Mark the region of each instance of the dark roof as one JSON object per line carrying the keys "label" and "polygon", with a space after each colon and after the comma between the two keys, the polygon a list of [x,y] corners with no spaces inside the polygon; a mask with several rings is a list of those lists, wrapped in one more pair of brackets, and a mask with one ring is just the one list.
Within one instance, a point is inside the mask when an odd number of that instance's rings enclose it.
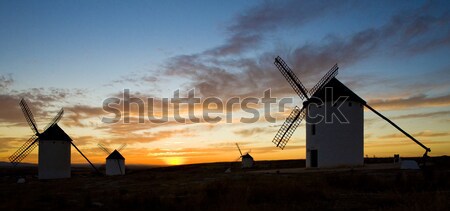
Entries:
{"label": "dark roof", "polygon": [[[336,78],[332,78],[332,79],[313,95],[311,98],[316,97],[322,100],[322,101],[329,102],[331,99],[333,103],[334,102],[341,96],[348,96],[348,101],[358,102],[363,104],[367,103],[360,97],[352,91],[346,86],[337,79]],[[327,87],[329,87],[333,88],[333,98],[332,100],[330,95],[325,95],[325,91]],[[327,99],[324,98],[326,97]]]}
{"label": "dark roof", "polygon": [[50,127],[42,133],[39,135],[39,139],[42,140],[62,141],[70,141],[71,143],[72,139],[56,124],[54,124],[54,125]]}
{"label": "dark roof", "polygon": [[241,156],[243,158],[253,158],[253,157],[249,155],[249,153],[246,154]]}
{"label": "dark roof", "polygon": [[115,150],[105,159],[116,159],[125,160],[125,158],[116,150]]}

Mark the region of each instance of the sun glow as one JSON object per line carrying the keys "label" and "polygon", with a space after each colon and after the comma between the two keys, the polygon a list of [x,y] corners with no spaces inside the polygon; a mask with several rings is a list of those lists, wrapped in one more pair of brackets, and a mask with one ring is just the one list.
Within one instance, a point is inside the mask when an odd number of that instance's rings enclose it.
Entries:
{"label": "sun glow", "polygon": [[164,162],[168,165],[179,165],[184,164],[185,159],[182,157],[167,157],[169,158],[164,158]]}

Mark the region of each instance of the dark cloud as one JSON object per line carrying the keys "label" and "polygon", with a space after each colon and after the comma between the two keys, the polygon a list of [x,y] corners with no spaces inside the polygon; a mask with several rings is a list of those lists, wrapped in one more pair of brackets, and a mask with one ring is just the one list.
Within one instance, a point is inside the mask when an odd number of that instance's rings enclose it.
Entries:
{"label": "dark cloud", "polygon": [[261,133],[265,133],[272,132],[271,130],[267,130],[270,128],[256,127],[258,128],[246,129],[234,131],[234,133],[242,136],[245,137],[251,136],[255,134]]}
{"label": "dark cloud", "polygon": [[[426,131],[422,131],[411,135],[414,137],[419,138],[439,137],[441,137],[450,136],[450,133],[448,132],[438,132]],[[390,134],[379,137],[382,139],[400,138],[408,138],[402,134],[401,134],[395,133],[397,134]]]}
{"label": "dark cloud", "polygon": [[311,20],[322,17],[323,15],[332,11],[336,12],[346,6],[343,3],[336,1],[300,1],[294,0],[292,1],[266,1],[240,12],[231,22],[226,31],[229,37],[223,45],[211,49],[204,52],[204,55],[221,56],[234,55],[239,54],[253,48],[257,48],[267,33],[273,32],[280,28],[294,26],[299,27]]}
{"label": "dark cloud", "polygon": [[[324,4],[299,1],[291,1],[287,2],[267,2],[248,10],[236,19],[228,28],[232,36],[227,44],[196,54],[175,56],[169,59],[164,67],[167,75],[180,77],[189,80],[185,87],[198,89],[203,96],[229,97],[234,96],[254,96],[268,88],[272,88],[273,93],[279,96],[292,95],[293,91],[274,67],[273,60],[278,54],[282,55],[303,82],[310,87],[336,62],[349,66],[357,63],[375,54],[390,54],[394,56],[408,56],[412,53],[417,53],[444,46],[433,43],[441,43],[448,38],[446,34],[441,32],[450,30],[448,12],[437,13],[427,4],[414,10],[401,12],[393,17],[385,24],[377,27],[367,28],[345,36],[334,34],[328,34],[319,42],[307,42],[288,51],[277,49],[263,53],[254,58],[246,58],[239,54],[248,44],[236,44],[244,40],[258,40],[267,32],[288,26],[300,27],[307,22],[319,17],[321,13],[330,13],[340,8],[341,3]],[[222,54],[239,56],[239,58],[218,56]],[[255,39],[245,39],[255,35]],[[385,49],[393,49],[387,53]],[[423,46],[418,51],[417,46]],[[234,39],[233,35],[240,36]]]}
{"label": "dark cloud", "polygon": [[448,117],[446,116],[450,115],[450,111],[441,111],[437,112],[433,112],[423,113],[418,113],[402,115],[396,116],[391,118],[394,119],[402,119],[419,118],[437,117]]}
{"label": "dark cloud", "polygon": [[14,79],[13,79],[11,74],[7,75],[0,75],[0,92],[4,91],[6,89],[10,88],[13,83],[14,83]]}
{"label": "dark cloud", "polygon": [[442,96],[430,97],[426,95],[422,94],[420,95],[412,96],[404,98],[390,99],[374,99],[369,101],[368,104],[375,108],[379,110],[388,110],[409,109],[421,107],[446,107],[450,105],[450,94]]}

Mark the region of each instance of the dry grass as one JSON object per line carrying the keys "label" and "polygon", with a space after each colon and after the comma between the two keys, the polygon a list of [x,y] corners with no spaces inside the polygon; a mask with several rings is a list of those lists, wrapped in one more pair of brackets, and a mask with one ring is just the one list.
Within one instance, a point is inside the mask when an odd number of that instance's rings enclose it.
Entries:
{"label": "dry grass", "polygon": [[[26,184],[15,184],[16,178],[10,174],[10,169],[2,169],[0,188],[0,210],[32,209],[37,207],[41,209],[88,210],[210,210],[347,210],[450,210],[449,158],[439,158],[435,158],[435,166],[426,171],[378,170],[353,170],[321,172],[313,172],[298,174],[255,174],[240,170],[236,164],[224,163],[192,165],[151,169],[129,170],[127,175],[115,177],[97,176],[77,171],[71,179],[41,181],[29,177]],[[300,161],[280,161],[276,162],[260,162],[258,170],[301,166]],[[15,174],[25,174],[36,169],[23,169]],[[223,172],[233,164],[233,172],[227,175]]]}

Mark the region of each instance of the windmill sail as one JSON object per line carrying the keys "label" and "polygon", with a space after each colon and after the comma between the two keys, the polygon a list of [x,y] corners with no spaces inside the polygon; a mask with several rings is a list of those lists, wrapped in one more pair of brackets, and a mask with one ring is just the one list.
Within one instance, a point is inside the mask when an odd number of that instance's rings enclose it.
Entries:
{"label": "windmill sail", "polygon": [[53,119],[44,129],[44,131],[48,129],[49,127],[53,126],[59,122],[59,121],[62,117],[64,113],[64,112],[63,108],[62,108]]}
{"label": "windmill sail", "polygon": [[19,163],[26,157],[35,149],[38,144],[38,137],[35,135],[34,135],[29,139],[14,153],[9,157],[10,162],[15,166]]}
{"label": "windmill sail", "polygon": [[279,70],[283,75],[294,90],[303,101],[304,98],[308,99],[307,90],[298,78],[285,62],[278,56],[275,60],[274,64],[276,65]]}
{"label": "windmill sail", "polygon": [[243,155],[239,146],[237,142],[236,145],[238,149],[241,156]]}
{"label": "windmill sail", "polygon": [[32,130],[33,130],[34,134],[39,134],[39,132],[36,125],[36,122],[25,100],[23,99],[19,102],[20,106],[29,125]]}
{"label": "windmill sail", "polygon": [[309,92],[309,93],[312,97],[317,90],[319,90],[326,84],[334,77],[338,74],[338,70],[339,68],[337,64],[335,64],[319,81]]}
{"label": "windmill sail", "polygon": [[285,146],[294,132],[305,116],[304,107],[300,108],[296,106],[287,118],[277,133],[272,142],[278,147],[282,149],[284,149]]}
{"label": "windmill sail", "polygon": [[108,155],[111,154],[111,150],[110,150],[104,146],[102,144],[98,143],[98,147]]}

